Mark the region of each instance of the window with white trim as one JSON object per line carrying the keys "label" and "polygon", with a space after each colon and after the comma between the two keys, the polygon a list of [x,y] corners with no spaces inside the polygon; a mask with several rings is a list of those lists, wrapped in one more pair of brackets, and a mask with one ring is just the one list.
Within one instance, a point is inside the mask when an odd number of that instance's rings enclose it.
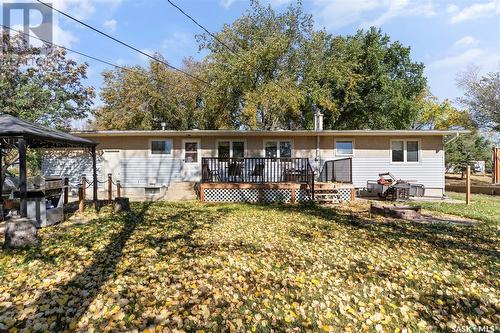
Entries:
{"label": "window with white trim", "polygon": [[391,161],[395,163],[405,163],[403,162],[418,163],[420,160],[420,144],[419,140],[391,140]]}
{"label": "window with white trim", "polygon": [[168,139],[169,140],[152,140],[151,143],[151,154],[153,154],[172,155],[172,140]]}
{"label": "window with white trim", "polygon": [[291,158],[292,156],[292,142],[288,140],[284,140],[282,141],[266,141],[265,144],[265,157],[278,158]]}
{"label": "window with white trim", "polygon": [[240,141],[220,140],[222,141],[218,141],[217,147],[218,151],[218,154],[217,152],[219,158],[243,158],[245,154],[245,143],[244,141]]}
{"label": "window with white trim", "polygon": [[354,154],[354,144],[353,140],[336,140],[335,143],[336,151],[336,155],[339,156],[353,156]]}

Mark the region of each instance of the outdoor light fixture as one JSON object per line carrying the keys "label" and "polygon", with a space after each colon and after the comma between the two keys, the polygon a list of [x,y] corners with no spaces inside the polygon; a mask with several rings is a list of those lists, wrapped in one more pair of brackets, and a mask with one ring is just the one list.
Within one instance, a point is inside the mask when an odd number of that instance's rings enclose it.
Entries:
{"label": "outdoor light fixture", "polygon": [[166,124],[166,122],[161,122],[162,131],[163,130],[165,130]]}

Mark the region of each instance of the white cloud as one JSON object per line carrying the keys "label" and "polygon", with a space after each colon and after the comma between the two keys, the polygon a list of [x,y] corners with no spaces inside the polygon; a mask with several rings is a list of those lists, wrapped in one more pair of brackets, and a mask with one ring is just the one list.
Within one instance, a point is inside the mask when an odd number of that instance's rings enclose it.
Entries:
{"label": "white cloud", "polygon": [[105,28],[111,32],[115,32],[117,27],[117,21],[115,19],[111,19],[104,22],[103,25]]}
{"label": "white cloud", "polygon": [[448,6],[448,13],[452,14],[450,19],[450,23],[457,23],[469,20],[471,20],[483,17],[492,16],[500,13],[500,2],[496,0],[487,2],[475,3],[469,6],[467,6],[461,9],[457,6],[454,5]]}
{"label": "white cloud", "polygon": [[72,47],[70,46],[75,43],[79,40],[78,39],[71,31],[62,29],[59,25],[55,24],[53,27],[53,41],[55,44],[67,47]]}
{"label": "white cloud", "polygon": [[472,36],[465,36],[458,40],[454,43],[454,47],[459,48],[463,48],[478,44],[479,42],[479,40]]}
{"label": "white cloud", "polygon": [[121,4],[123,0],[52,0],[52,6],[57,9],[65,12],[79,19],[85,19],[91,17],[96,11],[96,6],[101,5],[108,7],[115,7]]}
{"label": "white cloud", "polygon": [[380,26],[397,17],[404,16],[418,16],[429,17],[435,15],[434,6],[431,0],[420,1],[414,0],[361,0],[357,1],[347,0],[315,0],[315,15],[318,19],[319,23],[327,28],[334,29],[358,22],[363,22],[359,25],[363,27],[376,26]]}
{"label": "white cloud", "polygon": [[483,56],[486,52],[485,50],[477,48],[469,49],[462,53],[442,58],[435,61],[430,64],[429,67],[431,69],[437,70],[454,68],[455,69],[463,68],[471,64],[477,64],[478,59]]}
{"label": "white cloud", "polygon": [[234,0],[220,0],[219,2],[221,6],[223,6],[224,8],[228,8],[236,1]]}

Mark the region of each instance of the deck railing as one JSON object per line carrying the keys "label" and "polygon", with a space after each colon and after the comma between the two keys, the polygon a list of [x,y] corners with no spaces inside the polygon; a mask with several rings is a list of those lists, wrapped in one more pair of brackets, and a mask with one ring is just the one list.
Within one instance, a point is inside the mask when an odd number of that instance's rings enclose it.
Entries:
{"label": "deck railing", "polygon": [[318,178],[319,181],[326,182],[331,182],[352,183],[352,158],[343,158],[341,159],[326,161],[323,165],[322,169]]}
{"label": "deck railing", "polygon": [[279,158],[257,157],[234,158],[202,157],[202,182],[207,183],[211,182],[226,183],[305,183],[310,185],[311,189],[314,187],[314,171],[309,162],[308,158]]}

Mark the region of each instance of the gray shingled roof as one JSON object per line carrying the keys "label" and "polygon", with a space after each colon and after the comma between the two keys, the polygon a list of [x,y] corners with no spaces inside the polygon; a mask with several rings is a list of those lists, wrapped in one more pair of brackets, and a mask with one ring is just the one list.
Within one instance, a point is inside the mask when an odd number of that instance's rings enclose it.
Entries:
{"label": "gray shingled roof", "polygon": [[68,147],[90,147],[98,145],[95,141],[89,139],[83,138],[64,132],[48,128],[22,120],[13,116],[5,114],[0,114],[0,138],[19,137],[23,137],[26,139],[28,147],[37,148]]}

